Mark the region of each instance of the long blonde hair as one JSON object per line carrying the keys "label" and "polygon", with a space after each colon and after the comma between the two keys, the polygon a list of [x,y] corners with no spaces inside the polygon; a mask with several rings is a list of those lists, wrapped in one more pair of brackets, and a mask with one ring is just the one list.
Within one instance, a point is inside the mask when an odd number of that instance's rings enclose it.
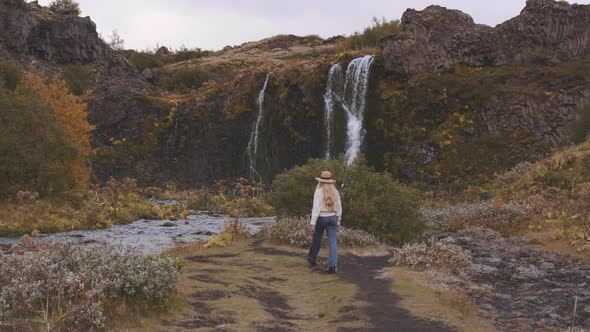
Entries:
{"label": "long blonde hair", "polygon": [[335,211],[334,207],[336,202],[337,196],[336,198],[337,191],[336,187],[333,183],[329,183],[321,182],[319,183],[318,184],[318,188],[321,188],[323,195],[323,204],[325,209],[330,212]]}

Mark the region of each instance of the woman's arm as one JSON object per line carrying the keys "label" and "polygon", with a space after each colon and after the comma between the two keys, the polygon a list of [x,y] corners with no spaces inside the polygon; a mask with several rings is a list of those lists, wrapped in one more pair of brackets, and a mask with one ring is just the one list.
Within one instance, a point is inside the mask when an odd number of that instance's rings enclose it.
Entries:
{"label": "woman's arm", "polygon": [[314,197],[310,225],[315,225],[321,211],[321,201],[322,199],[320,190],[316,190],[314,193]]}
{"label": "woman's arm", "polygon": [[340,194],[337,190],[336,192],[336,197],[335,208],[338,222],[338,226],[340,226],[342,214],[342,206]]}

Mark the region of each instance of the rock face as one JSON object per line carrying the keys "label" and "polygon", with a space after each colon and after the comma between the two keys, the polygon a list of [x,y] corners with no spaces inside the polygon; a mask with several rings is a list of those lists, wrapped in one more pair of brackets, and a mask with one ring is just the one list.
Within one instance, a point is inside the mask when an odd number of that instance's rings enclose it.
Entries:
{"label": "rock face", "polygon": [[566,2],[549,0],[528,0],[526,6],[520,15],[493,28],[476,24],[470,16],[459,11],[431,5],[422,11],[409,10],[404,13],[401,21],[402,33],[398,36],[380,41],[387,70],[406,73],[429,72],[437,72],[449,70],[456,64],[464,64],[475,66],[501,65],[519,63],[543,62],[552,64],[590,58],[590,5],[570,5]]}
{"label": "rock face", "polygon": [[[96,156],[92,168],[100,181],[111,176],[137,178],[141,184],[160,184],[171,180],[180,185],[197,186],[225,178],[248,175],[246,151],[257,109],[256,100],[266,73],[274,72],[265,101],[258,160],[263,178],[267,184],[277,173],[322,155],[325,146],[323,98],[328,70],[335,59],[339,58],[345,66],[356,54],[337,55],[334,45],[342,36],[323,40],[318,37],[277,36],[226,50],[216,55],[201,55],[198,62],[185,61],[139,71],[98,37],[95,24],[88,18],[56,14],[39,5],[21,0],[1,0],[0,8],[0,58],[8,58],[26,65],[33,64],[50,73],[59,72],[72,63],[91,66],[97,77],[92,89],[86,96],[90,121],[97,127],[92,137]],[[529,1],[519,16],[494,28],[476,24],[467,14],[434,5],[422,11],[407,10],[402,20],[402,34],[382,41],[383,57],[376,57],[367,98],[366,139],[362,149],[371,165],[411,181],[419,177],[426,182],[482,174],[482,168],[490,174],[525,160],[534,159],[569,142],[568,129],[581,103],[590,99],[590,78],[583,72],[590,66],[568,67],[571,62],[589,57],[590,6],[579,6],[546,0]],[[183,95],[165,91],[162,80],[183,70],[207,73],[209,81]],[[344,114],[336,112],[334,126],[336,143],[344,148],[346,129]],[[452,68],[456,63],[484,67],[480,72],[439,74]],[[517,66],[523,62],[537,64],[536,70],[517,68],[519,72],[495,72],[499,65]],[[161,47],[157,56],[166,57],[171,51]],[[447,139],[459,152],[445,148]],[[488,155],[495,156],[492,165]]]}
{"label": "rock face", "polygon": [[35,4],[27,4],[21,0],[8,0],[0,2],[0,23],[3,28],[0,32],[0,42],[5,50],[12,54],[29,55],[39,59],[61,64],[66,63],[93,63],[112,55],[112,50],[99,38],[95,25],[89,17],[82,17],[54,14]]}
{"label": "rock face", "polygon": [[[590,58],[590,5],[571,5],[566,2],[549,0],[529,0],[520,15],[494,27],[476,24],[471,17],[462,12],[438,6],[430,6],[421,11],[407,10],[402,17],[400,34],[379,41],[383,54],[381,81],[401,81],[401,94],[405,98],[407,94],[414,99],[414,105],[403,105],[405,109],[392,122],[391,128],[410,126],[402,121],[404,114],[415,114],[408,120],[417,122],[422,118],[434,118],[443,114],[468,114],[461,109],[472,108],[473,127],[453,137],[462,137],[463,143],[457,149],[475,161],[475,152],[494,156],[496,170],[510,167],[519,162],[538,159],[558,148],[571,143],[572,124],[586,106],[590,93],[590,79],[581,72],[587,72]],[[425,121],[421,124],[428,137],[415,142],[413,146],[404,145],[388,147],[381,151],[383,136],[372,137],[376,131],[368,131],[368,139],[376,156],[396,150],[405,164],[400,172],[404,177],[412,179],[424,169],[428,168],[419,157],[423,146],[434,146],[435,157],[441,156],[441,162],[467,170],[475,166],[460,157],[445,162],[444,146],[431,142],[443,124]],[[378,119],[379,115],[396,111],[397,105],[390,109],[381,105],[385,100],[376,103],[377,113],[373,118]],[[392,91],[381,91],[381,96],[396,96]]]}

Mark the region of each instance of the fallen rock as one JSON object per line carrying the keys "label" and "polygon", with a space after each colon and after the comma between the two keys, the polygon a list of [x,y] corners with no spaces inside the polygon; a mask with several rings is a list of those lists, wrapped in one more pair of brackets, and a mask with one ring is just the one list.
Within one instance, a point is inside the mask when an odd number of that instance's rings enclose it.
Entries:
{"label": "fallen rock", "polygon": [[494,267],[488,265],[480,264],[472,264],[471,271],[475,274],[492,274],[496,272],[497,272],[498,269]]}
{"label": "fallen rock", "polygon": [[152,70],[148,68],[145,68],[141,73],[142,76],[147,80],[152,80],[154,75]]}

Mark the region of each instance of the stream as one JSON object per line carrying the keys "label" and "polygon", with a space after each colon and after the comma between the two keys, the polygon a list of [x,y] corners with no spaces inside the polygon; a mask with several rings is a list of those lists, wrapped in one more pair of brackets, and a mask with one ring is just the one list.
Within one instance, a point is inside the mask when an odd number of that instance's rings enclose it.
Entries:
{"label": "stream", "polygon": [[[40,237],[44,240],[57,241],[72,241],[85,244],[105,242],[109,244],[114,245],[133,248],[134,251],[146,254],[157,254],[172,248],[177,245],[190,243],[201,240],[207,240],[223,231],[228,220],[227,218],[216,216],[211,216],[206,212],[192,211],[186,219],[176,221],[162,220],[141,220],[125,225],[113,225],[110,229],[92,230],[81,230],[51,234],[44,234]],[[259,232],[262,227],[275,222],[274,216],[264,218],[241,218],[240,222],[246,225],[252,234]],[[20,238],[0,238],[0,249],[9,247],[20,242]]]}

